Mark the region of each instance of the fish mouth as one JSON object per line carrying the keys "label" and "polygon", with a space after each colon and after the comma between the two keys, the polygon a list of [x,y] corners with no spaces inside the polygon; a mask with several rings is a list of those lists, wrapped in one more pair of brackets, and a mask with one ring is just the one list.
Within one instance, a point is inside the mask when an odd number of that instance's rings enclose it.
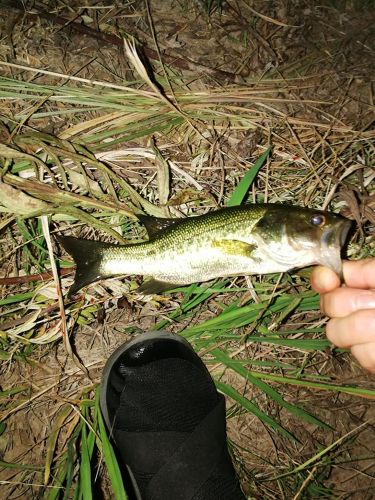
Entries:
{"label": "fish mouth", "polygon": [[321,254],[318,263],[328,267],[334,271],[340,278],[343,282],[343,274],[341,254],[341,248],[346,244],[347,237],[353,223],[345,218],[337,223],[332,227],[329,228],[324,231],[321,240]]}
{"label": "fish mouth", "polygon": [[342,247],[345,245],[347,238],[349,232],[352,226],[352,221],[348,220],[344,220],[342,224],[342,226],[341,230],[339,234],[340,242],[340,246]]}

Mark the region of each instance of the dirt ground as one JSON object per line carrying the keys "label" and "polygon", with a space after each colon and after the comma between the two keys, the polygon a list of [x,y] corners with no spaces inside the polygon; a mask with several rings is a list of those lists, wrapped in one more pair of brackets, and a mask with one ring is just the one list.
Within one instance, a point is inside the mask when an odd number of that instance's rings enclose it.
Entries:
{"label": "dirt ground", "polygon": [[[150,25],[153,25],[161,57],[176,73],[181,72],[195,91],[210,86],[223,87],[234,84],[250,85],[264,77],[280,79],[305,75],[309,85],[294,90],[299,97],[330,101],[323,109],[280,103],[280,110],[311,121],[331,118],[337,123],[362,131],[374,129],[375,4],[370,1],[323,0],[319,1],[289,0],[273,1],[253,0],[212,2],[209,15],[203,7],[211,2],[168,0],[113,2],[106,1],[68,2],[56,1],[0,2],[1,60],[91,79],[118,82],[132,77],[118,36],[133,35],[143,44],[146,58],[160,71],[159,57]],[[257,403],[293,432],[300,441],[294,443],[272,433],[251,415],[233,414],[227,422],[234,459],[245,492],[253,499],[324,498],[369,500],[375,497],[375,406],[372,400],[341,394],[334,394],[291,387],[284,388],[283,396],[286,400],[300,404],[330,425],[330,429],[321,429],[293,420],[288,413],[274,407],[264,398]],[[66,355],[62,344],[39,348],[31,363],[4,362],[1,371],[1,388],[28,385],[32,400],[19,400],[20,408],[11,412],[7,419],[7,433],[0,436],[0,460],[42,465],[46,454],[45,443],[61,402],[72,402],[99,381],[103,365],[115,347],[124,341],[123,329],[148,330],[155,324],[155,311],[150,304],[135,304],[107,302],[105,319],[79,329],[74,339],[74,348],[88,369],[90,378],[81,373]],[[273,480],[279,467],[299,465],[343,436],[347,436],[313,469],[313,475],[318,475],[327,490],[305,496],[306,484],[293,484],[294,477],[284,478],[285,483]],[[375,379],[364,372],[349,355],[334,356],[323,352],[324,371],[339,383],[375,389]],[[0,473],[3,491],[2,498],[42,498],[39,471],[3,469]],[[255,134],[237,136],[238,153],[250,154],[258,139]],[[57,133],[65,124],[60,117],[45,124],[45,131]],[[228,374],[226,379],[235,386],[241,383]],[[72,26],[64,26],[64,20],[70,19]],[[13,75],[20,69],[12,68]]]}

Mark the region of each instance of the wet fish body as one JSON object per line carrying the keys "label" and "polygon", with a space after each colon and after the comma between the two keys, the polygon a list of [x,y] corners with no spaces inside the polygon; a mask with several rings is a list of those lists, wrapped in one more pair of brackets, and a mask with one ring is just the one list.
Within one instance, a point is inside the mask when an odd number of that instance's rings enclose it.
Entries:
{"label": "wet fish body", "polygon": [[101,279],[123,275],[143,275],[147,279],[138,291],[155,293],[182,285],[205,281],[220,277],[281,272],[316,264],[326,265],[341,274],[341,248],[344,243],[351,224],[347,219],[333,213],[286,205],[262,204],[230,207],[199,216],[182,219],[164,219],[148,217],[139,217],[145,224],[150,237],[149,241],[128,245],[118,245],[63,236],[58,239],[77,264],[75,280],[69,292],[73,294],[84,286]]}

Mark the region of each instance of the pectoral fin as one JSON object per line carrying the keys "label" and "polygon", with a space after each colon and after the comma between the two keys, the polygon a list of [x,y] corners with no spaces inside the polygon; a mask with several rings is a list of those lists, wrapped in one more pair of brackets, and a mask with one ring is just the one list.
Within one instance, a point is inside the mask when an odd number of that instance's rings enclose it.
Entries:
{"label": "pectoral fin", "polygon": [[257,245],[248,243],[238,240],[213,240],[212,246],[221,250],[225,253],[229,255],[234,255],[254,258],[254,252],[257,248]]}
{"label": "pectoral fin", "polygon": [[161,293],[165,291],[171,290],[182,285],[168,282],[157,280],[153,278],[146,278],[142,284],[137,290],[137,292],[148,294],[156,294]]}

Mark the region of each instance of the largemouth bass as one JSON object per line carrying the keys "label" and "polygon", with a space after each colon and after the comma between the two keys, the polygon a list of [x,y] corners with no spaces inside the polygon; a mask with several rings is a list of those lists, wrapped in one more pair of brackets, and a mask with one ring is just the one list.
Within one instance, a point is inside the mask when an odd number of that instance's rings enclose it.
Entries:
{"label": "largemouth bass", "polygon": [[219,277],[282,272],[311,265],[320,264],[327,266],[341,276],[342,271],[341,248],[345,241],[352,222],[337,214],[294,206],[269,204],[230,207],[199,216],[182,219],[166,219],[140,216],[140,220],[144,223],[149,235],[149,241],[127,245],[119,245],[63,236],[57,238],[76,263],[77,267],[74,282],[69,291],[70,296],[85,286],[100,279],[124,275],[143,275],[146,279],[138,291],[145,293],[156,293],[191,283],[207,281]]}

